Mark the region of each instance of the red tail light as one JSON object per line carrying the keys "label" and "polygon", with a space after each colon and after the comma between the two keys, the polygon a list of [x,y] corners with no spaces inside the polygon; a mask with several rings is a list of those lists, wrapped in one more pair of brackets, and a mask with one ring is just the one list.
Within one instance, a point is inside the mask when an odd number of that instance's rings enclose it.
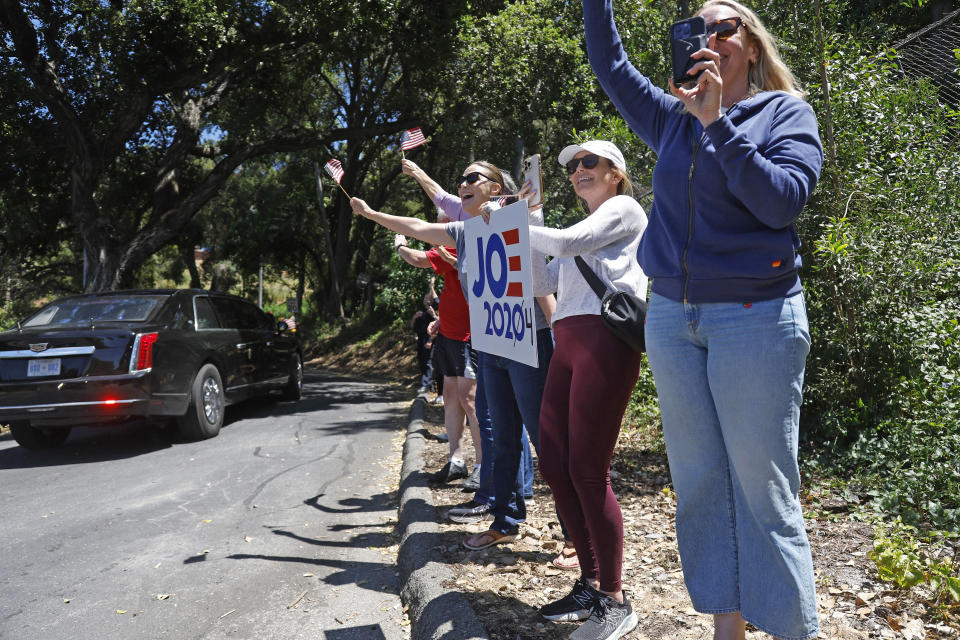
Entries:
{"label": "red tail light", "polygon": [[152,357],[153,347],[158,337],[158,333],[137,334],[135,339],[130,371],[134,372],[148,370],[152,368]]}

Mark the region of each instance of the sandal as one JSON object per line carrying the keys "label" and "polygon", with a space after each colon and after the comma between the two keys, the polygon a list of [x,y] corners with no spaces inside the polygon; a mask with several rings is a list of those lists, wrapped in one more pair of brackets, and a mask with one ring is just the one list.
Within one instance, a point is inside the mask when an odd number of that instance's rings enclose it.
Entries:
{"label": "sandal", "polygon": [[570,543],[566,543],[558,556],[551,561],[553,566],[562,570],[574,570],[579,569],[580,566],[578,556],[575,547]]}
{"label": "sandal", "polygon": [[464,540],[463,544],[467,549],[474,550],[479,550],[487,548],[496,544],[514,541],[518,536],[515,534],[504,534],[495,530],[488,530],[483,532],[469,537]]}

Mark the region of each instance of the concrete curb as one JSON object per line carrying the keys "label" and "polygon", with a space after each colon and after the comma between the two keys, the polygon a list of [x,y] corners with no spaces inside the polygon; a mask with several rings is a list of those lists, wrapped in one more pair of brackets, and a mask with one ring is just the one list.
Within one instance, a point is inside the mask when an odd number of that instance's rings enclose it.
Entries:
{"label": "concrete curb", "polygon": [[426,476],[422,473],[425,442],[423,424],[427,399],[421,395],[414,399],[409,414],[406,439],[403,450],[398,512],[398,521],[401,533],[398,563],[402,587],[401,598],[408,608],[412,640],[490,640],[471,606],[459,592],[443,586],[454,578],[452,571],[444,564],[432,560],[440,538],[436,510]]}

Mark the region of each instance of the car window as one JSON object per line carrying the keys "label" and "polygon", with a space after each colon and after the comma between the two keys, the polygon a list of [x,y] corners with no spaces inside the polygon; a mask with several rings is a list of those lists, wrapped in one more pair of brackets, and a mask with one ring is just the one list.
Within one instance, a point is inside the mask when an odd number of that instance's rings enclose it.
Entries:
{"label": "car window", "polygon": [[115,322],[141,322],[147,320],[166,298],[166,296],[145,296],[131,295],[125,296],[106,295],[93,297],[69,298],[55,301],[21,323],[25,327],[54,326],[58,327],[87,326],[98,323]]}
{"label": "car window", "polygon": [[194,303],[196,311],[197,329],[206,329],[219,328],[220,326],[218,319],[210,300],[208,297],[196,297]]}
{"label": "car window", "polygon": [[241,328],[249,330],[268,330],[272,329],[272,324],[261,310],[253,304],[240,300],[231,300],[238,315],[241,319]]}
{"label": "car window", "polygon": [[239,329],[243,327],[243,320],[232,300],[227,298],[213,297],[208,299],[212,302],[221,327],[235,329]]}

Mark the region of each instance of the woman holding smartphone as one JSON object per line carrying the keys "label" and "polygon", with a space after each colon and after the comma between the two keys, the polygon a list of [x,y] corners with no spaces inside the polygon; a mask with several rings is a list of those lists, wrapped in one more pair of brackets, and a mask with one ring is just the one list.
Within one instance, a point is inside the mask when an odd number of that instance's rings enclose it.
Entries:
{"label": "woman holding smartphone", "polygon": [[798,435],[803,376],[810,338],[800,277],[799,241],[794,224],[816,184],[823,158],[815,115],[778,53],[772,38],[755,14],[733,0],[708,0],[698,12],[707,26],[707,47],[694,53],[691,74],[700,74],[693,87],[658,88],[627,60],[614,20],[611,0],[582,0],[589,61],[604,89],[630,127],[659,155],[653,176],[654,197],[649,225],[640,242],[637,260],[653,282],[645,333],[648,357],[656,383],[677,507],[676,530],[686,584],[695,610],[713,615],[716,640],[744,639],[746,621],[774,637],[798,640],[815,637],[819,632],[812,560],[799,500]]}

